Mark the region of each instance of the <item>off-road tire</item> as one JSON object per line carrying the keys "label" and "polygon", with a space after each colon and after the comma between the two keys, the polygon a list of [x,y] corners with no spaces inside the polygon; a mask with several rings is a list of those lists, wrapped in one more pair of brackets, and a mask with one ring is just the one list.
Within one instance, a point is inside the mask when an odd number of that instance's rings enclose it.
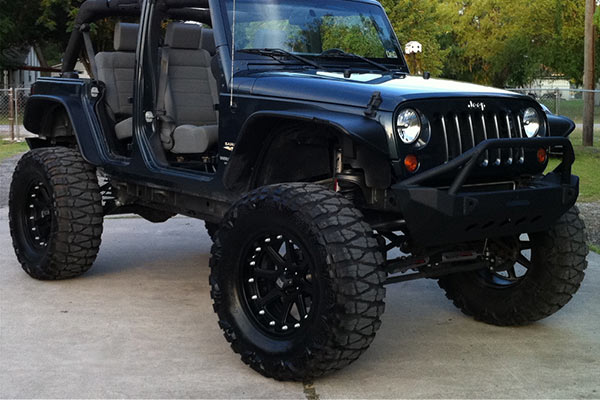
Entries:
{"label": "off-road tire", "polygon": [[[219,230],[212,250],[210,284],[214,308],[225,337],[235,352],[241,355],[242,361],[263,375],[279,380],[301,381],[314,378],[343,368],[359,358],[372,342],[381,324],[380,318],[384,311],[385,290],[383,285],[386,275],[382,270],[383,258],[370,226],[364,222],[362,214],[345,198],[321,186],[309,184],[283,184],[261,188],[246,195],[228,212]],[[244,246],[243,232],[253,228],[246,225],[254,219],[262,221],[260,229],[272,223],[288,226],[307,243],[308,252],[317,262],[318,273],[322,273],[318,280],[323,296],[312,325],[307,325],[307,331],[292,344],[267,338],[259,329],[245,329],[249,316],[243,311],[234,281],[243,262],[240,248]],[[264,346],[265,340],[271,340],[272,347]]]}
{"label": "off-road tire", "polygon": [[216,236],[216,235],[219,229],[219,224],[209,222],[205,222],[205,227],[207,232],[209,236],[214,243]]}
{"label": "off-road tire", "polygon": [[579,211],[575,206],[558,220],[554,226],[546,232],[529,235],[533,244],[532,255],[533,269],[528,272],[517,285],[504,288],[494,288],[484,284],[476,272],[462,273],[448,276],[439,280],[439,286],[444,289],[448,298],[464,313],[486,323],[502,326],[515,326],[528,324],[545,318],[555,313],[568,303],[580,287],[587,264],[586,258],[589,252],[584,224],[579,215]]}
{"label": "off-road tire", "polygon": [[[9,216],[10,230],[16,255],[23,268],[31,277],[41,280],[57,280],[77,277],[90,269],[96,258],[100,246],[103,227],[103,211],[100,192],[95,168],[86,162],[76,150],[61,147],[32,150],[25,154],[18,163],[14,173],[9,196]],[[33,182],[42,182],[48,193],[49,239],[43,248],[31,244],[25,235],[26,226],[27,188]]]}

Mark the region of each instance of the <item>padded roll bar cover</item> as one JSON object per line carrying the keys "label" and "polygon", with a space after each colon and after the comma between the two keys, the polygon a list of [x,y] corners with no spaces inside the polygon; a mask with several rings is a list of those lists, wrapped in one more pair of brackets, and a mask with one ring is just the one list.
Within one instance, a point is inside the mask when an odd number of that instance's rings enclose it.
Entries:
{"label": "padded roll bar cover", "polygon": [[202,29],[201,38],[201,48],[208,51],[213,57],[216,53],[216,48],[213,30],[208,28],[204,28]]}
{"label": "padded roll bar cover", "polygon": [[139,29],[139,24],[127,23],[120,22],[115,25],[114,40],[114,50],[124,52],[135,52],[137,45],[137,40]]}

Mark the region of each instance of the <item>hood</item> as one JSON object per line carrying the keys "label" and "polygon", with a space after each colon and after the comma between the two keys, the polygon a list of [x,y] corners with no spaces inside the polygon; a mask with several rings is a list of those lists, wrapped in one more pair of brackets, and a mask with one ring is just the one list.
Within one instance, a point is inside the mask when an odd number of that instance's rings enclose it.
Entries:
{"label": "hood", "polygon": [[360,107],[366,107],[374,92],[380,92],[383,102],[379,109],[386,111],[394,111],[398,104],[406,101],[433,97],[440,98],[501,97],[522,98],[522,95],[507,91],[478,85],[447,80],[435,79],[426,79],[414,76],[407,76],[403,78],[377,74],[354,74],[349,78],[344,78],[343,73],[318,71],[314,72],[300,72],[276,71],[251,74],[254,79],[251,90],[252,94],[257,95],[336,104]]}

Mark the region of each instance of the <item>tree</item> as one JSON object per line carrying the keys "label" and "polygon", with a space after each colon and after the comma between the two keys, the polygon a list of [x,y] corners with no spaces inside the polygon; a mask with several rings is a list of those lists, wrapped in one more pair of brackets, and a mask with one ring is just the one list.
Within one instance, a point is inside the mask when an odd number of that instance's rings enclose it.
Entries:
{"label": "tree", "polygon": [[501,87],[508,86],[524,86],[541,75],[552,73],[561,74],[577,83],[581,83],[581,73],[583,62],[583,6],[579,0],[538,0],[534,2],[515,2],[511,0],[471,0],[467,1],[440,1],[439,5],[440,11],[451,26],[447,34],[440,39],[441,47],[449,52],[443,76],[456,79],[465,79]]}
{"label": "tree", "polygon": [[[15,47],[33,46],[40,50],[40,61],[47,60],[48,64],[59,63],[68,42],[79,7],[85,0],[23,0],[19,1],[5,0],[0,0],[0,9],[2,13],[0,17],[0,69],[12,67],[1,56],[2,51]],[[112,48],[112,34],[113,24],[105,20],[92,25],[92,34],[97,50],[101,51]]]}
{"label": "tree", "polygon": [[446,58],[449,53],[449,49],[442,49],[440,43],[440,37],[446,33],[447,27],[443,16],[440,12],[439,0],[383,0],[382,3],[386,10],[399,40],[403,44],[413,40],[420,42],[423,46],[423,53],[418,55],[420,64],[423,69],[430,72],[434,75],[441,75],[443,71]]}

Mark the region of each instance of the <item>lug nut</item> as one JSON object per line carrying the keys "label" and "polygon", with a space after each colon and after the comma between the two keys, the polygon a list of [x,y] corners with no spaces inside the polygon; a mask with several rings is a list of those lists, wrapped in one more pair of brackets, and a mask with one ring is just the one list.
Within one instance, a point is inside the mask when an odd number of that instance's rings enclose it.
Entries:
{"label": "lug nut", "polygon": [[275,324],[275,321],[272,321],[268,324],[271,326],[275,326],[276,322]]}
{"label": "lug nut", "polygon": [[254,295],[250,298],[253,300],[257,300],[258,298],[258,296],[256,295]]}
{"label": "lug nut", "polygon": [[254,283],[255,279],[254,281],[254,278],[251,278],[247,281],[250,283]]}
{"label": "lug nut", "polygon": [[288,329],[288,327],[289,326],[286,325],[282,326],[282,330],[285,331],[289,330]]}
{"label": "lug nut", "polygon": [[300,327],[300,323],[296,323],[294,326],[294,328],[299,328]]}
{"label": "lug nut", "polygon": [[264,310],[260,310],[259,313],[259,315],[265,315],[265,311]]}
{"label": "lug nut", "polygon": [[277,240],[279,240],[283,239],[283,236],[282,235],[278,235],[277,238]]}
{"label": "lug nut", "polygon": [[269,243],[272,241],[270,240],[272,239],[268,238],[266,240],[265,238],[265,243]]}

